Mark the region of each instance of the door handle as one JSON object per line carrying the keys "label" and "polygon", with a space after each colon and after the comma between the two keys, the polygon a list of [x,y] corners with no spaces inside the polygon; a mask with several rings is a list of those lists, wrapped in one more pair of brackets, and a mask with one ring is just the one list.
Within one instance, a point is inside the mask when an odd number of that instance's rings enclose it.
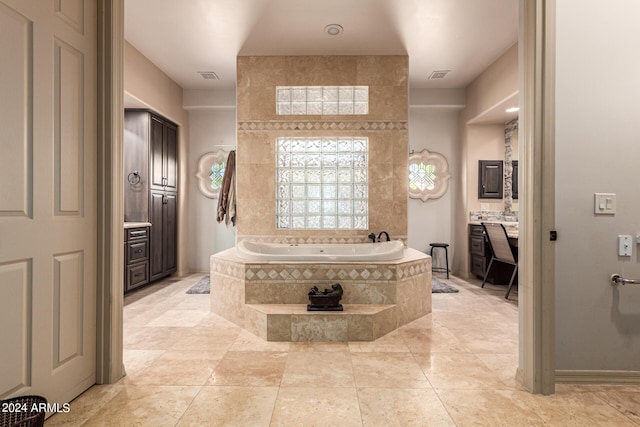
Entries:
{"label": "door handle", "polygon": [[627,279],[618,274],[615,274],[611,275],[611,284],[613,285],[620,284],[624,285],[629,284],[640,284],[640,280],[632,279]]}

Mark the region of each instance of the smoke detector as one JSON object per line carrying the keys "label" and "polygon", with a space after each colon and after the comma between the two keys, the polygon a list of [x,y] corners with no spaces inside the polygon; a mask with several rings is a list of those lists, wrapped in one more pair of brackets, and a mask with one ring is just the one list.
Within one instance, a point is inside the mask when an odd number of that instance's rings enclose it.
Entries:
{"label": "smoke detector", "polygon": [[324,31],[329,35],[334,36],[340,35],[343,31],[343,27],[341,25],[337,24],[330,24],[324,27]]}
{"label": "smoke detector", "polygon": [[442,79],[446,77],[446,75],[452,70],[437,70],[432,72],[428,79]]}
{"label": "smoke detector", "polygon": [[214,72],[212,71],[200,71],[198,72],[204,79],[215,80],[220,80],[219,76]]}

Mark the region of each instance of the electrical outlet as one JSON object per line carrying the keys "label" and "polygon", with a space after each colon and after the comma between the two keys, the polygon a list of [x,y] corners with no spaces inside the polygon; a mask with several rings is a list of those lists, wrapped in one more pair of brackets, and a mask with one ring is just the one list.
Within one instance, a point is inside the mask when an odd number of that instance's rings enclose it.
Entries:
{"label": "electrical outlet", "polygon": [[618,235],[618,255],[621,256],[630,257],[632,254],[632,235]]}

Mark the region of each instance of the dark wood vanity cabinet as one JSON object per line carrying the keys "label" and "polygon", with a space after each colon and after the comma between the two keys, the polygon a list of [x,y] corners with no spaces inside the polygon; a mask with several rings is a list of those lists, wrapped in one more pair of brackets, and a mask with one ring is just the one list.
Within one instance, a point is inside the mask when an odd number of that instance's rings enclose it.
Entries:
{"label": "dark wood vanity cabinet", "polygon": [[125,114],[124,162],[125,176],[124,185],[125,189],[124,212],[125,222],[150,222],[151,226],[148,240],[149,248],[149,280],[152,281],[169,275],[177,270],[177,210],[178,188],[178,128],[176,124],[151,111],[146,110],[128,109]]}
{"label": "dark wood vanity cabinet", "polygon": [[134,228],[126,228],[124,236],[125,267],[124,288],[125,292],[148,284],[150,280],[149,275],[149,227],[138,227]]}
{"label": "dark wood vanity cabinet", "polygon": [[485,238],[483,226],[471,224],[469,230],[469,243],[470,269],[471,273],[479,277],[484,277],[485,272],[491,258],[491,251],[488,243]]}
{"label": "dark wood vanity cabinet", "polygon": [[[488,240],[485,235],[482,225],[474,224],[469,224],[469,246],[470,272],[478,278],[483,278],[488,268],[492,255],[490,246]],[[513,270],[512,266],[501,262],[495,261],[490,273],[487,278],[487,282],[500,285],[504,285],[508,284]]]}
{"label": "dark wood vanity cabinet", "polygon": [[478,168],[479,172],[478,179],[478,199],[503,199],[503,161],[499,160],[479,160],[479,164]]}

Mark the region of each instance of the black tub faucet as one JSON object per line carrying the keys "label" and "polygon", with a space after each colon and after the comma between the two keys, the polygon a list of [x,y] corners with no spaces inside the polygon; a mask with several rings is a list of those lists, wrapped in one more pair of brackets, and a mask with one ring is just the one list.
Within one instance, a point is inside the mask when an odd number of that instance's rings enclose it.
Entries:
{"label": "black tub faucet", "polygon": [[370,238],[373,244],[374,243],[376,242],[376,237],[375,233],[371,232],[368,236],[369,240]]}
{"label": "black tub faucet", "polygon": [[386,231],[382,231],[378,234],[377,239],[377,241],[380,241],[381,236],[384,234],[386,237],[386,241],[390,241],[390,237],[388,233]]}

